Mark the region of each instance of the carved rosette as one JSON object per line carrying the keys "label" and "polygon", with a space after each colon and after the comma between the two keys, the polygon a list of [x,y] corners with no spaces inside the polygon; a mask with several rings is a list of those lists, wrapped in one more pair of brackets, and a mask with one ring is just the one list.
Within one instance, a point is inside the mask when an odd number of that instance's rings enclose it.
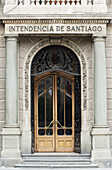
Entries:
{"label": "carved rosette", "polygon": [[[31,65],[31,62],[36,53],[41,49],[49,45],[52,45],[52,41],[50,39],[46,39],[44,40],[43,40],[39,42],[32,48],[27,56],[25,64],[25,86],[24,84],[25,92],[25,110],[28,110],[29,108],[29,104],[30,106],[29,102],[30,102],[29,98],[30,86],[30,81],[29,83],[31,74],[30,72],[31,68],[30,69]],[[86,62],[83,54],[81,50],[72,42],[66,39],[62,39],[62,40],[58,42],[60,43],[55,45],[62,45],[67,47],[73,50],[78,57],[82,66],[82,69],[81,74],[83,82],[82,81],[83,85],[83,90],[82,88],[83,96],[83,110],[86,110],[87,108],[87,73]],[[54,46],[54,41],[53,44]]]}

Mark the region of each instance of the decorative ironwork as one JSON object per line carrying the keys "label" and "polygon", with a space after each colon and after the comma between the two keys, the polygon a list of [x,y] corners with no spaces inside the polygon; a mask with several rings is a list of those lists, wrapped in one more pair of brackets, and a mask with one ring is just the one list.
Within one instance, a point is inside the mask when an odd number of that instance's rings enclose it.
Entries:
{"label": "decorative ironwork", "polygon": [[63,46],[53,45],[44,48],[37,53],[33,60],[31,70],[31,75],[34,76],[38,74],[47,70],[63,70],[69,73],[71,73],[75,75],[80,75],[80,64],[76,55],[69,49]]}
{"label": "decorative ironwork", "polygon": [[75,152],[81,153],[80,152],[80,140],[81,126],[81,76],[75,76],[75,89],[74,87],[75,91],[75,142],[74,146]]}
{"label": "decorative ironwork", "polygon": [[71,1],[67,0],[62,0],[64,1],[60,0],[31,0],[31,5],[39,5],[37,6],[42,5],[40,6],[45,5],[58,5],[56,4],[61,5],[78,5],[76,6],[81,5],[81,0],[69,0]]}

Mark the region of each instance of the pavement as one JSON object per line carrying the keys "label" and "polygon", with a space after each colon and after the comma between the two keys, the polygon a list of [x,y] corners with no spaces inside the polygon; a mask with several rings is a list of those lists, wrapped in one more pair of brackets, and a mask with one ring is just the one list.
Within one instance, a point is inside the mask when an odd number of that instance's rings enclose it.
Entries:
{"label": "pavement", "polygon": [[[36,169],[40,170],[38,169],[43,170],[52,170],[50,169],[55,170],[65,170],[65,168],[11,168],[1,167],[0,170],[38,170]],[[112,170],[112,168],[66,168],[66,170]]]}

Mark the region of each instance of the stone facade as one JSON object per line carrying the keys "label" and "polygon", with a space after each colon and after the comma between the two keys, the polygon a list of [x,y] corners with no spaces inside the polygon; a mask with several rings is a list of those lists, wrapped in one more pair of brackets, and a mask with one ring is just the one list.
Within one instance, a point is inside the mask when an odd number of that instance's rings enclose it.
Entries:
{"label": "stone facade", "polygon": [[[21,153],[31,153],[31,139],[30,108],[27,110],[25,110],[25,70],[25,66],[27,59],[30,54],[31,50],[34,51],[31,58],[29,62],[29,67],[31,66],[31,62],[34,55],[40,49],[47,45],[50,45],[50,41],[53,39],[55,44],[61,45],[55,41],[58,39],[63,42],[65,41],[69,42],[68,47],[78,54],[78,49],[80,49],[79,52],[83,54],[85,59],[86,65],[87,87],[87,92],[86,96],[87,102],[87,107],[85,110],[82,104],[82,113],[81,118],[82,122],[81,137],[81,153],[92,153],[91,157],[93,162],[97,162],[101,167],[112,167],[112,20],[111,22],[112,16],[111,10],[112,8],[112,0],[108,0],[106,5],[106,0],[102,0],[103,4],[99,4],[98,5],[99,1],[95,0],[96,6],[93,7],[93,14],[91,10],[89,10],[90,17],[88,17],[88,12],[87,14],[85,10],[81,15],[78,12],[78,6],[76,9],[76,16],[74,16],[74,12],[70,13],[70,9],[68,10],[69,16],[67,17],[67,13],[63,14],[63,10],[60,14],[56,14],[56,18],[62,17],[62,21],[67,18],[69,20],[73,19],[77,21],[78,20],[86,22],[96,22],[99,26],[103,23],[106,27],[106,34],[95,35],[94,33],[89,34],[85,34],[81,33],[76,34],[47,34],[41,33],[41,35],[37,34],[30,34],[23,33],[18,36],[13,33],[7,35],[6,33],[5,26],[10,20],[14,20],[14,24],[21,20],[29,20],[29,22],[33,20],[48,20],[53,17],[53,11],[51,12],[52,14],[43,15],[43,17],[36,13],[36,8],[32,7],[32,11],[24,11],[25,2],[27,6],[27,1],[20,1],[19,8],[12,10],[17,4],[12,0],[12,4],[8,4],[8,1],[6,0],[6,4],[1,0],[0,3],[0,150],[2,165],[8,166],[12,166],[16,163],[21,162]],[[105,96],[107,94],[106,100],[102,99],[105,103],[105,107],[98,106],[106,109],[105,113],[99,115],[99,119],[102,118],[99,124],[95,122],[97,115],[95,115],[96,110],[95,100],[97,100],[95,97],[95,85],[96,80],[94,74],[95,76],[95,67],[97,67],[97,63],[95,66],[95,57],[101,56],[100,50],[104,50],[106,61],[106,77],[102,71],[102,77],[104,76],[102,86],[105,86],[104,89]],[[13,54],[17,55],[16,61],[16,65],[15,69],[17,72],[14,80],[17,80],[17,84],[16,88],[17,96],[15,97],[17,100],[17,107],[15,112],[11,118],[8,114],[6,101],[9,102],[10,96],[7,95],[6,86],[7,88],[7,80],[11,78],[7,76],[7,72],[6,68],[8,64],[6,61],[11,56],[8,54]],[[17,48],[17,51],[10,53],[10,41],[13,47]],[[106,41],[105,49],[103,48],[102,44],[95,46],[95,41],[102,43]],[[7,148],[11,149],[12,153],[12,161],[9,157],[10,150],[8,152]],[[100,47],[95,54],[95,48],[101,45],[101,49]],[[81,95],[82,93],[82,100],[84,96],[83,91],[84,87],[83,85]],[[99,59],[99,67],[103,65]],[[99,5],[102,5],[102,11],[100,11]],[[100,40],[95,40],[95,36],[100,38]],[[91,9],[91,6],[87,6],[86,10],[87,9]],[[27,97],[30,102],[30,93]],[[80,10],[83,10],[85,8],[80,6]],[[101,159],[97,158],[104,154],[104,155]],[[14,115],[16,120],[11,120]],[[47,14],[49,9],[47,6],[46,10]],[[34,47],[40,43],[39,47]],[[46,39],[49,41],[44,44]],[[30,76],[30,70],[27,75]],[[82,76],[82,85],[84,80]],[[12,148],[12,145],[15,145],[15,148]],[[7,140],[10,141],[8,146]],[[27,13],[31,12],[31,16]],[[13,140],[14,144],[10,144]],[[102,41],[102,36],[105,41]],[[70,42],[73,47],[70,47]],[[96,9],[98,12],[94,13]],[[76,44],[77,49],[74,48]],[[14,42],[18,42],[15,45]],[[16,161],[13,161],[14,157]],[[13,63],[15,61],[12,59]],[[31,1],[32,3],[35,1]],[[10,66],[8,69],[10,70]],[[82,65],[83,68],[83,62]]]}
{"label": "stone facade", "polygon": [[[1,23],[0,28],[0,129],[2,130],[3,127],[5,122],[5,63],[6,59],[5,58],[5,44],[4,31],[4,27]],[[0,136],[0,151],[2,148],[2,139]]]}

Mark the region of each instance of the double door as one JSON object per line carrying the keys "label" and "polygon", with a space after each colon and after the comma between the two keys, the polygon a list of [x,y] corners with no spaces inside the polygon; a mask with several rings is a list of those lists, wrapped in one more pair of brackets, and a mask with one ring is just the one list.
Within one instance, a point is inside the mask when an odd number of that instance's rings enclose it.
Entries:
{"label": "double door", "polygon": [[34,92],[34,97],[35,103],[34,101],[35,109],[35,151],[38,152],[70,152],[74,151],[74,77],[65,73],[59,72],[52,72],[48,73],[43,74],[45,75],[35,77]]}

